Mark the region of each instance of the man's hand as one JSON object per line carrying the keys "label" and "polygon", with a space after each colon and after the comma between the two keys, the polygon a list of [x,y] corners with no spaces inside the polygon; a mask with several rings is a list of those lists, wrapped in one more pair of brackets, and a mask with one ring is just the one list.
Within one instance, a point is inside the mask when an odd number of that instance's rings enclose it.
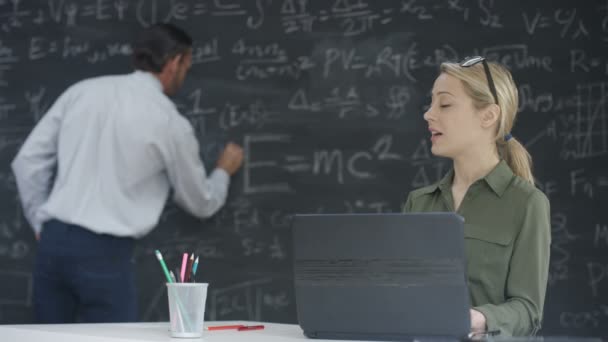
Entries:
{"label": "man's hand", "polygon": [[233,175],[241,167],[243,160],[243,149],[239,145],[232,143],[228,143],[224,149],[217,163],[217,167],[225,170],[229,175]]}
{"label": "man's hand", "polygon": [[473,333],[482,333],[486,332],[487,329],[486,324],[486,319],[484,315],[480,312],[476,310],[472,309],[470,309],[471,331]]}

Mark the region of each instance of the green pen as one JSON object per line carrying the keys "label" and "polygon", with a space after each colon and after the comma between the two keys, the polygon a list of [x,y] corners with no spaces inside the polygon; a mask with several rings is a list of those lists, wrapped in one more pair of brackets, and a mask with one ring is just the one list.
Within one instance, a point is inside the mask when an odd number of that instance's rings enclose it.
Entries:
{"label": "green pen", "polygon": [[160,263],[167,280],[168,283],[173,283],[168,270],[164,261],[161,253],[159,250],[155,250],[155,252],[156,256]]}

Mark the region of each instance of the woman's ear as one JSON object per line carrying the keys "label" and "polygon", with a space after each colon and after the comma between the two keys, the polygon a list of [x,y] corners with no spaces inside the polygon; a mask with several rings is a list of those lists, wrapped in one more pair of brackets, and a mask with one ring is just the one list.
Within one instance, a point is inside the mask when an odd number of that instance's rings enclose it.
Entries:
{"label": "woman's ear", "polygon": [[481,115],[481,123],[483,128],[489,128],[495,125],[498,121],[500,117],[500,108],[499,106],[495,104],[491,104],[482,110]]}

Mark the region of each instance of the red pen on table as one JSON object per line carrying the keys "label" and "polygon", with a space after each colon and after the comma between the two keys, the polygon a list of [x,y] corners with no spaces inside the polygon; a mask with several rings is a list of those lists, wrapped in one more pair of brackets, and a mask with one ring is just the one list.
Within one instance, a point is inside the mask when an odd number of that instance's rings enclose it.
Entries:
{"label": "red pen on table", "polygon": [[256,330],[260,330],[264,329],[264,325],[253,325],[251,326],[243,326],[238,328],[237,330],[240,331]]}
{"label": "red pen on table", "polygon": [[222,325],[220,326],[212,326],[206,327],[206,330],[210,331],[217,330],[226,330],[235,329],[235,330],[246,326],[242,325]]}

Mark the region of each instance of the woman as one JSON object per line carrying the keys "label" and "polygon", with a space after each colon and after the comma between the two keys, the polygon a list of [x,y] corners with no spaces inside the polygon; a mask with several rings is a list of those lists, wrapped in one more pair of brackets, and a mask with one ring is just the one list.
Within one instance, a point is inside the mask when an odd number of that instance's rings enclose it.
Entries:
{"label": "woman", "polygon": [[454,211],[465,218],[465,249],[467,261],[467,277],[472,307],[470,311],[472,333],[497,333],[518,336],[535,334],[540,328],[548,275],[551,233],[549,203],[545,195],[535,187],[531,170],[531,158],[526,150],[510,133],[514,123],[518,106],[517,89],[508,70],[500,65],[488,62],[482,57],[472,57],[459,64],[443,62],[440,74],[433,85],[431,106],[425,114],[431,136],[433,155],[452,158],[453,168],[439,183],[410,192],[404,208],[405,212]]}

